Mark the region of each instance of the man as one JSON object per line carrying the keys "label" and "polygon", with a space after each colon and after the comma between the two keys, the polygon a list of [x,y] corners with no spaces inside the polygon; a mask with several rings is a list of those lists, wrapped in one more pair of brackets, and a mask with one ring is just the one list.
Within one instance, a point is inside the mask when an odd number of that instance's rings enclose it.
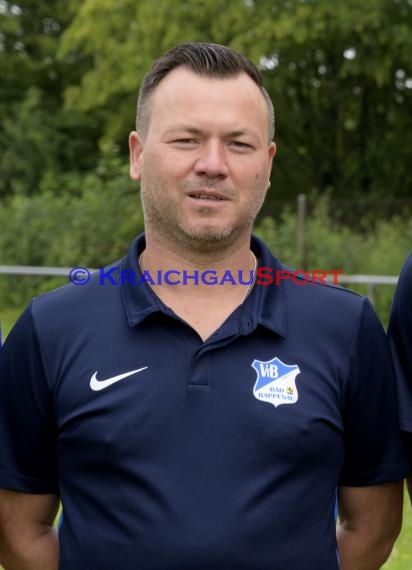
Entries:
{"label": "man", "polygon": [[[412,254],[410,254],[401,272],[393,302],[388,330],[398,386],[399,398],[399,405],[400,427],[406,433],[410,463],[412,464],[412,346]],[[408,484],[409,494],[412,502],[412,478],[408,477]]]}
{"label": "man", "polygon": [[[139,96],[136,131],[130,134],[130,174],[140,182],[146,234],[137,238],[117,269],[94,274],[86,287],[67,286],[34,300],[6,341],[0,360],[1,390],[1,540],[0,559],[8,569],[121,570],[281,570],[370,570],[379,568],[388,555],[401,526],[402,478],[408,473],[396,426],[391,368],[385,336],[367,300],[333,286],[300,285],[298,280],[281,280],[277,286],[224,280],[223,275],[256,274],[258,266],[279,275],[284,269],[260,240],[251,237],[252,224],[264,200],[276,147],[273,141],[273,108],[256,68],[244,57],[221,45],[184,43],[157,60],[143,82]],[[60,496],[64,515],[59,528],[59,549],[52,525]],[[223,284],[211,286],[199,273],[213,272]],[[337,495],[341,517],[336,539],[335,516]],[[161,281],[152,279],[161,273],[185,278]]]}

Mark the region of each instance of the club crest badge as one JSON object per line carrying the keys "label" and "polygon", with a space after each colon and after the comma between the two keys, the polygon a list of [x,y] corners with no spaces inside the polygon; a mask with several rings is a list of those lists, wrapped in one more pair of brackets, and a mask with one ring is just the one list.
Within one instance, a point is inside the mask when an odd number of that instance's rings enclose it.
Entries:
{"label": "club crest badge", "polygon": [[260,361],[255,359],[251,365],[257,373],[257,378],[253,390],[253,394],[258,400],[272,404],[276,407],[283,404],[295,404],[298,400],[298,393],[295,381],[297,375],[301,373],[297,364],[289,365],[284,363],[276,357],[269,361]]}

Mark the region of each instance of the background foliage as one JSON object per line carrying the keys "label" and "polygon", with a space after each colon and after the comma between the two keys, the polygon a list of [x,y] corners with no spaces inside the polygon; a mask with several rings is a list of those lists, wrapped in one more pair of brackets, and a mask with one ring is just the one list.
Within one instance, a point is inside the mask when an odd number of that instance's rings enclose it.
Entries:
{"label": "background foliage", "polygon": [[0,92],[0,197],[16,193],[31,195],[40,191],[44,178],[54,177],[53,193],[60,194],[61,177],[69,172],[84,173],[95,169],[100,154],[99,141],[118,145],[122,154],[126,151],[127,134],[133,126],[136,94],[142,77],[153,59],[169,47],[183,41],[213,41],[227,44],[245,53],[261,67],[266,86],[274,99],[277,115],[277,139],[279,150],[272,181],[277,198],[290,199],[301,193],[332,191],[333,196],[357,199],[411,196],[412,174],[409,166],[412,160],[412,6],[411,0],[349,0],[335,3],[328,0],[122,0],[115,2],[104,0],[19,0],[15,3],[0,0],[0,66],[2,73]]}

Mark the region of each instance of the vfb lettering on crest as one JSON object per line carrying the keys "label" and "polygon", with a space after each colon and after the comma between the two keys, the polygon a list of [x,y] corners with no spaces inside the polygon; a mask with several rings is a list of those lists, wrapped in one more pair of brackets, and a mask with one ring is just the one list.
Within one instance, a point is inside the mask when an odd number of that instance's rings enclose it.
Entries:
{"label": "vfb lettering on crest", "polygon": [[294,364],[290,365],[283,363],[278,357],[274,357],[271,361],[262,361],[255,359],[251,365],[257,373],[257,378],[253,390],[254,395],[258,400],[272,404],[276,407],[282,404],[295,404],[298,400],[298,391],[296,385],[296,377],[300,372],[298,365]]}

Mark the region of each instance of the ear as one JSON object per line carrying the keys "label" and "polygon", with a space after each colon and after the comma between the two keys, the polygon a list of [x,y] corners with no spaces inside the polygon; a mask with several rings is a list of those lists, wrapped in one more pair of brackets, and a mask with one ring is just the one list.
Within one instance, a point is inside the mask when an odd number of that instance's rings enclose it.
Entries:
{"label": "ear", "polygon": [[274,158],[276,154],[277,150],[276,144],[273,142],[271,142],[267,150],[268,169],[267,174],[267,185],[266,189],[267,191],[270,187],[271,183],[270,179],[273,161]]}
{"label": "ear", "polygon": [[143,147],[143,143],[141,137],[138,132],[132,131],[129,136],[129,144],[130,166],[130,171],[129,169],[130,177],[134,180],[139,180],[141,176],[141,164]]}
{"label": "ear", "polygon": [[269,165],[270,171],[272,167],[272,163],[277,151],[277,148],[276,143],[272,142],[271,143],[268,148],[268,155]]}

